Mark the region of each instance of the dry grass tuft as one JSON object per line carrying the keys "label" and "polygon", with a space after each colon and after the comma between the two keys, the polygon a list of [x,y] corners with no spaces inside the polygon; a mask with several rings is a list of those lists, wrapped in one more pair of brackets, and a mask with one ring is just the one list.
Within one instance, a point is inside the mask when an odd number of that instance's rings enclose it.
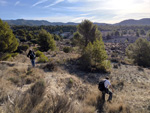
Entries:
{"label": "dry grass tuft", "polygon": [[44,94],[45,89],[45,85],[44,81],[39,81],[37,82],[28,90],[23,94],[22,95],[18,95],[15,100],[13,106],[10,102],[10,105],[8,102],[6,112],[9,113],[9,112],[14,113],[32,113],[32,109],[33,111],[34,109],[38,104],[42,102]]}
{"label": "dry grass tuft", "polygon": [[117,103],[111,102],[113,103],[109,103],[105,104],[104,111],[107,113],[131,113],[130,109],[123,103]]}
{"label": "dry grass tuft", "polygon": [[7,79],[8,78],[7,80],[11,81],[13,84],[19,87],[21,87],[26,84],[29,84],[34,83],[38,80],[42,78],[43,78],[43,71],[42,71],[37,68],[30,68],[26,70],[20,70],[15,68],[9,71],[7,77],[8,75]]}
{"label": "dry grass tuft", "polygon": [[73,101],[70,100],[72,99],[68,99],[70,98],[64,95],[57,95],[53,96],[55,95],[50,95],[46,101],[42,102],[40,106],[37,107],[35,111],[37,111],[34,113],[84,113],[76,107]]}
{"label": "dry grass tuft", "polygon": [[57,67],[56,63],[52,62],[51,62],[47,64],[43,67],[44,70],[49,71],[57,71]]}

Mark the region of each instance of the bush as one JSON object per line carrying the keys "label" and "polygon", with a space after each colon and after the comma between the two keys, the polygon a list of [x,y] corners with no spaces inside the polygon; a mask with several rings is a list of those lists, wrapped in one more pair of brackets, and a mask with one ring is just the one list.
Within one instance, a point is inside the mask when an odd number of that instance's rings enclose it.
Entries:
{"label": "bush", "polygon": [[49,61],[47,57],[43,54],[44,55],[39,56],[38,61],[40,63],[45,63]]}
{"label": "bush", "polygon": [[49,71],[56,71],[57,69],[57,67],[55,63],[52,62],[47,64],[44,66],[44,70],[45,69]]}
{"label": "bush", "polygon": [[4,53],[8,52],[9,53],[16,51],[19,44],[17,39],[13,33],[9,26],[6,22],[3,22],[0,18],[0,52]]}
{"label": "bush", "polygon": [[41,47],[41,50],[44,51],[48,51],[49,49],[52,50],[52,51],[56,49],[56,46],[55,41],[52,35],[46,31],[47,30],[42,29],[39,34],[38,38],[38,42]]}
{"label": "bush", "polygon": [[38,58],[39,56],[38,61],[40,63],[45,63],[49,61],[48,57],[45,56],[44,53],[38,50],[39,51],[35,51],[37,52],[35,53]]}
{"label": "bush", "polygon": [[37,52],[35,53],[37,57],[39,57],[44,54],[42,52],[38,50],[39,51],[35,51]]}
{"label": "bush", "polygon": [[60,36],[55,34],[53,35],[54,39],[55,40],[59,41],[60,40]]}
{"label": "bush", "polygon": [[32,113],[30,112],[34,110],[34,106],[35,107],[42,101],[45,88],[45,84],[44,81],[41,80],[41,81],[36,82],[31,88],[26,91],[23,95],[16,97],[15,101],[15,105],[13,109],[14,111],[15,109],[15,113]]}
{"label": "bush", "polygon": [[20,53],[11,53],[11,57],[14,57],[18,55]]}
{"label": "bush", "polygon": [[25,50],[29,49],[29,45],[25,44],[18,47],[20,48],[17,48],[23,51],[27,51]]}
{"label": "bush", "polygon": [[109,60],[105,60],[100,64],[98,64],[100,65],[96,67],[100,68],[98,69],[103,71],[106,72],[110,72],[111,70],[111,62]]}
{"label": "bush", "polygon": [[[102,40],[102,39],[98,40],[97,40],[92,43],[94,44],[90,43],[88,44],[86,48],[85,48],[81,57],[81,65],[83,69],[87,70],[91,70],[91,71],[95,70],[99,69],[97,70],[105,71],[110,70],[111,66],[110,61],[107,60],[107,56],[108,57],[106,52],[105,49],[104,44]],[[94,68],[96,69],[93,69]]]}
{"label": "bush", "polygon": [[65,53],[68,53],[72,51],[72,48],[70,47],[64,47],[63,50]]}
{"label": "bush", "polygon": [[140,38],[138,39],[134,42],[135,43],[129,45],[126,49],[126,54],[130,60],[131,59],[132,59],[134,63],[138,64],[140,66],[149,67],[150,65],[150,59],[149,61],[150,57],[150,53],[149,55],[150,47],[150,42],[145,39],[141,38]]}
{"label": "bush", "polygon": [[9,60],[11,58],[11,54],[7,53],[3,54],[0,58],[0,60]]}

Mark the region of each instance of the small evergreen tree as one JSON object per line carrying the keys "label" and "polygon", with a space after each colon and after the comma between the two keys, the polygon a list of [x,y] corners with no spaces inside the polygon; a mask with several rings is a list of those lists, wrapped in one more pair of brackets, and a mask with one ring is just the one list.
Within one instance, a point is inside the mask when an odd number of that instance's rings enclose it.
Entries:
{"label": "small evergreen tree", "polygon": [[100,40],[96,39],[97,40],[93,42],[93,58],[95,62],[96,67],[98,62],[98,64],[103,62],[103,61],[107,59],[107,57],[108,57],[106,52],[105,49],[104,42],[102,41],[102,37]]}
{"label": "small evergreen tree", "polygon": [[[79,32],[75,32],[73,35],[72,44],[76,46],[76,45],[81,46],[84,46],[82,44],[82,40],[81,36]],[[81,48],[83,47],[79,47]]]}
{"label": "small evergreen tree", "polygon": [[81,64],[82,68],[86,70],[90,70],[94,67],[96,69],[106,71],[110,66],[110,62],[108,63],[106,62],[107,58],[107,54],[105,50],[104,43],[102,39],[102,36],[96,25],[94,25],[91,21],[87,20],[85,20],[80,24],[79,24],[77,28],[78,30],[79,31],[74,34],[74,40],[75,38],[78,44],[79,44],[81,49],[82,49],[81,58]]}
{"label": "small evergreen tree", "polygon": [[84,45],[85,48],[89,42],[93,42],[92,43],[97,39],[98,39],[101,34],[98,29],[96,25],[94,25],[91,21],[87,20],[85,20],[81,22],[82,23],[77,26],[77,30],[80,34],[81,36],[81,40],[83,41],[79,41],[83,43],[80,45]]}
{"label": "small evergreen tree", "polygon": [[87,46],[85,48],[82,54],[81,59],[81,63],[82,69],[86,70],[91,69],[93,60],[93,53],[92,55],[93,49],[93,45],[90,41]]}
{"label": "small evergreen tree", "polygon": [[148,67],[146,66],[150,66],[150,59],[149,61],[150,57],[150,53],[149,55],[150,49],[150,42],[145,39],[141,38],[138,38],[134,43],[129,45],[126,49],[126,54],[128,57],[129,58],[133,60],[134,62],[135,63],[141,66]]}
{"label": "small evergreen tree", "polygon": [[107,60],[108,57],[106,52],[105,50],[104,41],[103,43],[102,38],[98,39],[100,40],[96,39],[93,43],[92,45],[91,41],[85,48],[82,55],[81,60],[82,68],[87,70],[91,70],[92,67],[94,67],[99,70],[105,71],[110,70],[111,66],[110,61]]}
{"label": "small evergreen tree", "polygon": [[4,56],[0,56],[0,57],[4,57],[5,54],[3,53],[7,53],[8,54],[13,52],[16,51],[19,44],[18,40],[17,40],[9,26],[6,22],[3,22],[0,18],[0,53]]}
{"label": "small evergreen tree", "polygon": [[44,51],[48,51],[49,49],[53,51],[54,49],[55,51],[56,45],[54,39],[51,34],[46,31],[47,30],[42,29],[39,34],[38,38],[38,42],[41,47],[41,50]]}

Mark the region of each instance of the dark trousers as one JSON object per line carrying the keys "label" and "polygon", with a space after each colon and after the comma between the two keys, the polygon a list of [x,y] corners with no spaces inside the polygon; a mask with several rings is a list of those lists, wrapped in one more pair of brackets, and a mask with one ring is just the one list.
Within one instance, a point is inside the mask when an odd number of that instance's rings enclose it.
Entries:
{"label": "dark trousers", "polygon": [[112,92],[107,88],[106,87],[104,91],[102,91],[102,98],[105,102],[105,95],[106,93],[109,94],[109,97],[107,101],[113,100],[112,99]]}
{"label": "dark trousers", "polygon": [[34,68],[35,66],[35,59],[31,59],[31,63]]}

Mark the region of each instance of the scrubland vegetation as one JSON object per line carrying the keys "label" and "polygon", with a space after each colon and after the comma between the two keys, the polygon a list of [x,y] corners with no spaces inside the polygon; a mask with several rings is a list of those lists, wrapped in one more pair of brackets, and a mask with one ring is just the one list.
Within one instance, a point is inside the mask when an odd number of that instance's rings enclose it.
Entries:
{"label": "scrubland vegetation", "polygon": [[[150,26],[100,26],[94,25],[90,20],[85,20],[77,26],[40,26],[36,27],[26,26],[13,26],[9,27],[7,23],[3,23],[0,19],[0,46],[1,44],[0,53],[0,112],[3,113],[150,113],[150,94],[149,87],[150,83],[149,56],[150,46],[149,42],[150,36]],[[101,98],[101,93],[98,89],[98,82],[106,76],[109,76],[113,87],[114,88],[113,99],[111,103],[107,102],[104,103]],[[27,56],[29,49],[35,50],[36,56],[36,67],[32,68],[30,60]]]}

